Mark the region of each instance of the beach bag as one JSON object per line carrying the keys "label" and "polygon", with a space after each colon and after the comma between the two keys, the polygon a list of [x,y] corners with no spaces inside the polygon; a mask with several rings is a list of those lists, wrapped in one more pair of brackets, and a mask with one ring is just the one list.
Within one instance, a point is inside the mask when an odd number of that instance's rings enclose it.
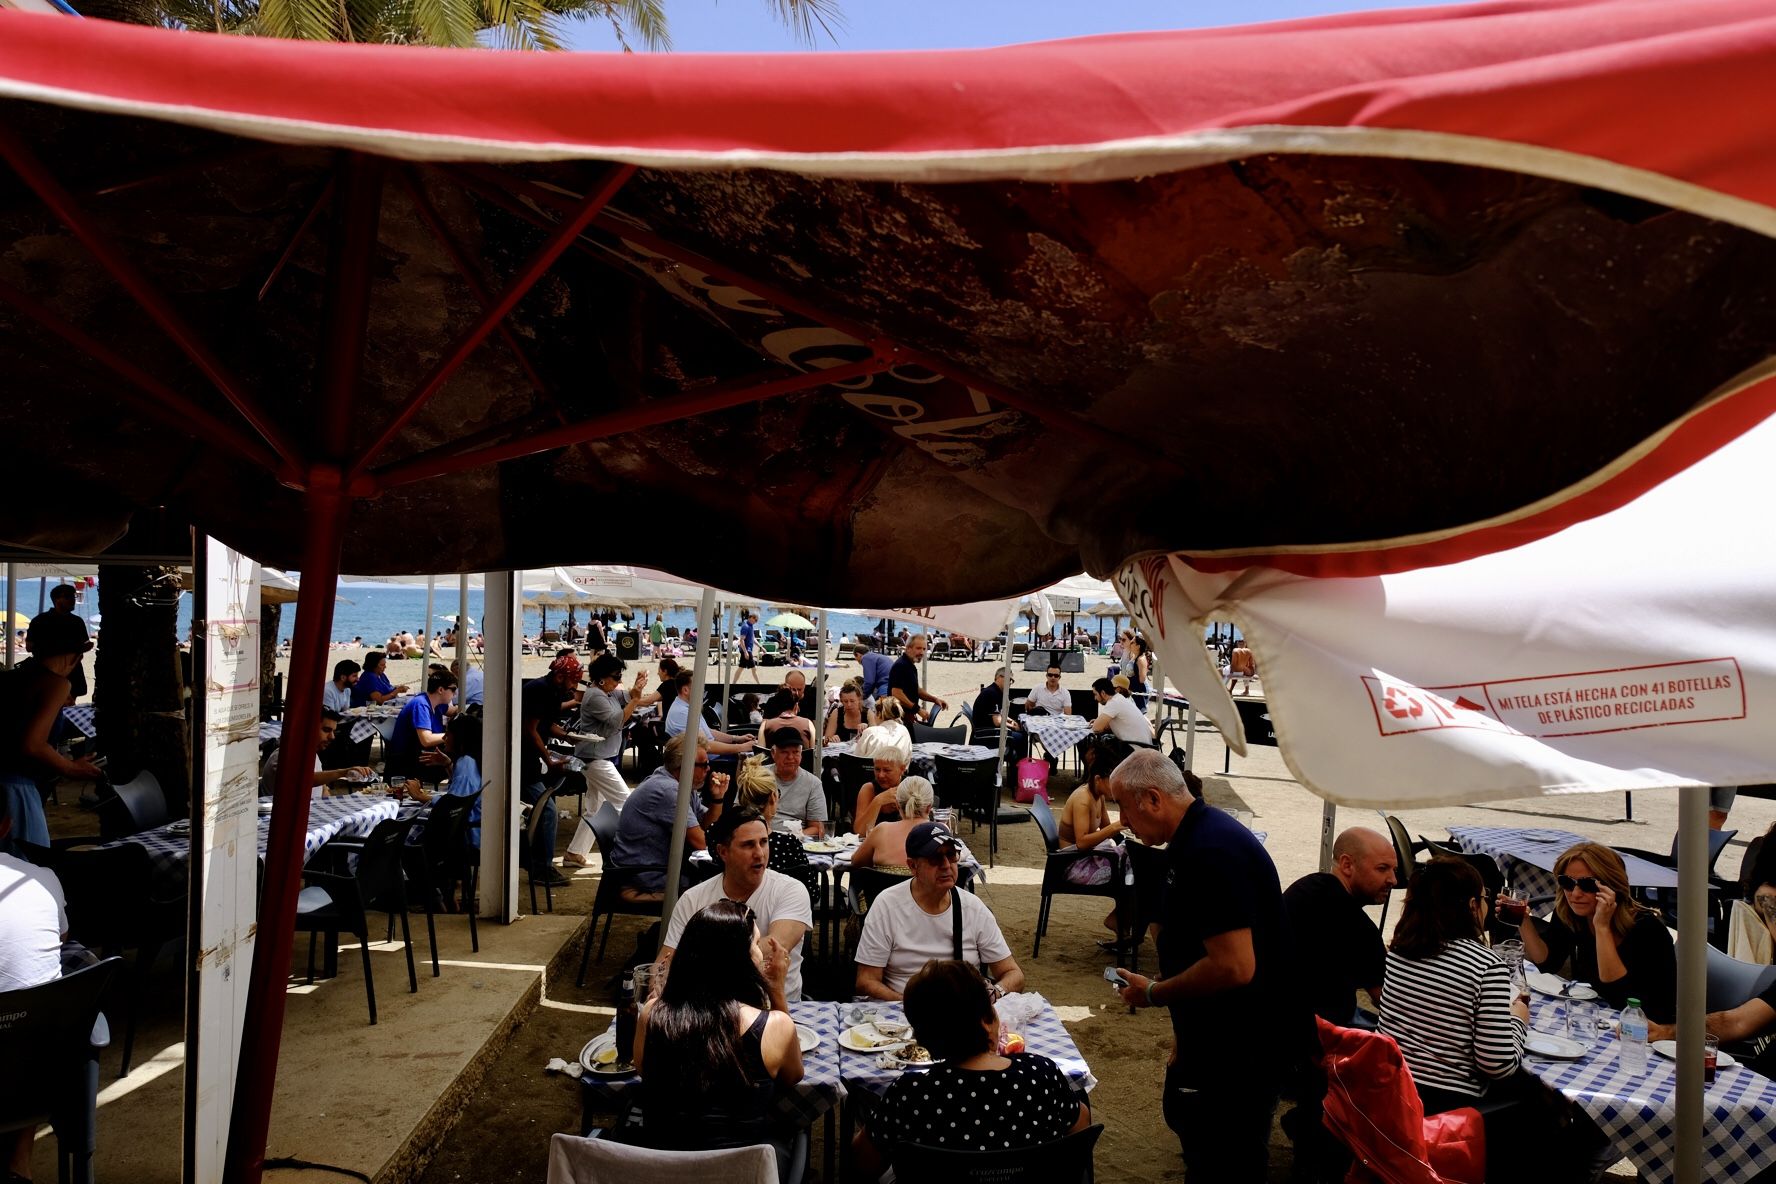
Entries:
{"label": "beach bag", "polygon": [[1049,799],[1047,785],[1049,770],[1046,761],[1033,758],[1026,758],[1018,762],[1017,771],[1017,786],[1014,799],[1019,803],[1028,804],[1040,796],[1046,803]]}

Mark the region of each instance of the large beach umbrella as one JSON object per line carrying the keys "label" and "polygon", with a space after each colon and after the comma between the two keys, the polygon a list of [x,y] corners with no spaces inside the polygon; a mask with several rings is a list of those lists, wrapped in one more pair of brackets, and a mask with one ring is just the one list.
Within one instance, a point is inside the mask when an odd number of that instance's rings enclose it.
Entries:
{"label": "large beach umbrella", "polygon": [[796,612],[784,611],[774,615],[763,623],[768,627],[799,630],[813,629],[814,625],[812,621]]}
{"label": "large beach umbrella", "polygon": [[[562,507],[604,504],[734,532],[759,595],[831,603],[962,604],[1021,595],[1082,569],[1110,574],[1144,630],[1197,613],[1198,576],[1255,571],[1214,594],[1234,598],[1314,577],[1281,595],[1343,603],[1381,577],[1512,548],[1629,501],[1759,421],[1776,403],[1765,367],[1776,347],[1773,124],[1776,17],[1762,0],[1531,1],[952,53],[766,56],[527,56],[221,37],[0,12],[0,349],[10,366],[0,420],[34,445],[10,457],[9,542],[91,555],[152,507],[304,577],[290,686],[292,748],[277,786],[243,1071],[237,1170],[262,1152],[293,913],[334,573],[507,570],[587,557],[672,565],[693,581],[727,577],[731,547],[688,547],[680,530],[571,529]],[[1616,760],[1667,770],[1665,726],[1619,739]],[[1401,685],[1467,688],[1488,672],[1420,670]],[[1693,1177],[1695,1090],[1686,1084],[1678,1164]],[[1511,763],[1526,789],[1561,788],[1555,765]],[[1388,734],[1376,753],[1407,770],[1416,738]]]}

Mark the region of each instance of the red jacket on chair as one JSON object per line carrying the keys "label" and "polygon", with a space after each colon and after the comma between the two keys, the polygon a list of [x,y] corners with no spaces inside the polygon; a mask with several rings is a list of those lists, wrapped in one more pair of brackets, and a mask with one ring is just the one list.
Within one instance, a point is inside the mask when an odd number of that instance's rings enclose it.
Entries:
{"label": "red jacket on chair", "polygon": [[1355,1156],[1346,1184],[1482,1184],[1485,1173],[1485,1140],[1481,1115],[1468,1106],[1426,1118],[1409,1070],[1394,1040],[1380,1033],[1344,1028],[1317,1019],[1328,1086],[1323,1105],[1323,1124]]}

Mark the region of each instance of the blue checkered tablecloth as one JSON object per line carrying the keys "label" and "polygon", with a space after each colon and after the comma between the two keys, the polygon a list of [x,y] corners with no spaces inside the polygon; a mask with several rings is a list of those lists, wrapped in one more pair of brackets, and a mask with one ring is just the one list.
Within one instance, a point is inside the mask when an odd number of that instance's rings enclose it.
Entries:
{"label": "blue checkered tablecloth", "polygon": [[[1630,1074],[1621,1064],[1617,1037],[1600,1033],[1588,1057],[1575,1061],[1546,1061],[1526,1053],[1524,1065],[1531,1073],[1581,1107],[1634,1165],[1643,1180],[1656,1184],[1671,1184],[1675,1179],[1675,1137],[1676,1081],[1675,1062],[1649,1051],[1645,1076]],[[1718,1182],[1745,1182],[1776,1162],[1776,1083],[1742,1065],[1718,1070],[1715,1084],[1705,1089],[1702,1151],[1703,1179]],[[1563,1002],[1538,995],[1532,997],[1532,1022],[1549,1030],[1564,1031]]]}
{"label": "blue checkered tablecloth", "polygon": [[1058,756],[1075,746],[1091,733],[1091,722],[1078,715],[1057,715],[1035,716],[1025,715],[1021,721],[1026,731],[1035,737],[1050,754]]}
{"label": "blue checkered tablecloth", "polygon": [[[63,708],[64,719],[90,739],[96,736],[96,711],[91,705]],[[379,734],[392,735],[393,719],[382,721],[360,718],[351,720],[350,736],[353,741],[361,742]],[[262,721],[259,725],[259,742],[263,744],[281,739],[283,727],[282,721]],[[383,726],[386,721],[386,733]]]}
{"label": "blue checkered tablecloth", "polygon": [[[401,805],[393,798],[385,795],[354,794],[311,801],[305,843],[305,858],[311,856],[328,841],[341,835],[367,836],[379,822],[397,817]],[[146,849],[158,875],[184,877],[190,852],[189,828],[178,823],[171,823],[104,846],[134,843]],[[268,842],[270,815],[263,813],[258,816],[256,841],[259,854],[263,858]]]}
{"label": "blue checkered tablecloth", "polygon": [[[1041,1012],[1022,1029],[1027,1051],[1040,1054],[1054,1061],[1076,1091],[1088,1092],[1096,1087],[1097,1081],[1079,1050],[1052,1007],[1045,1005]],[[876,1062],[879,1054],[853,1051],[839,1046],[842,1077],[847,1088],[861,1087],[880,1097],[902,1074],[903,1070],[880,1067]],[[904,1022],[904,1012],[900,1003],[867,1000],[854,1003],[829,1004],[844,1030],[843,1018],[854,1008],[870,1009],[882,1019]]]}
{"label": "blue checkered tablecloth", "polygon": [[[1498,862],[1509,886],[1534,900],[1553,898],[1557,888],[1552,865],[1559,855],[1575,844],[1590,841],[1579,835],[1556,829],[1464,827],[1450,827],[1449,835],[1463,851],[1491,856]],[[1631,885],[1637,887],[1677,887],[1677,872],[1628,855],[1623,857]]]}
{"label": "blue checkered tablecloth", "polygon": [[[838,1012],[831,1002],[807,1000],[790,1003],[790,1014],[798,1025],[812,1029],[820,1036],[820,1045],[803,1055],[804,1077],[788,1091],[780,1090],[775,1103],[784,1121],[800,1127],[810,1126],[839,1104],[845,1095],[837,1038],[843,1029]],[[584,1093],[592,1098],[596,1110],[621,1111],[636,1095],[640,1085],[640,1074],[609,1076],[586,1072],[580,1079]],[[614,1031],[614,1021],[608,1031]]]}
{"label": "blue checkered tablecloth", "polygon": [[[856,847],[841,852],[803,851],[810,866],[821,871],[837,870],[847,873],[851,867],[851,859]],[[959,857],[960,866],[969,868],[980,882],[986,882],[986,871],[964,842]],[[694,851],[690,857],[692,862],[710,862],[712,857],[708,850]]]}
{"label": "blue checkered tablecloth", "polygon": [[88,738],[96,737],[96,709],[89,704],[63,708],[63,717],[74,727]]}

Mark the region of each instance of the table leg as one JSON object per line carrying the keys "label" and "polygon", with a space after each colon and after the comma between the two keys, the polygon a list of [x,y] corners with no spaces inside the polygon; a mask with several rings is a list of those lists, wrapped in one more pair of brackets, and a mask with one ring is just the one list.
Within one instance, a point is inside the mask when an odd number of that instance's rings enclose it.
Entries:
{"label": "table leg", "polygon": [[836,1124],[834,1111],[829,1108],[823,1118],[825,1144],[822,1162],[822,1181],[835,1181],[835,1166],[837,1153],[836,1140]]}
{"label": "table leg", "polygon": [[851,1180],[853,1170],[852,1141],[855,1130],[855,1113],[848,1095],[840,1102],[841,1114],[841,1132],[839,1153],[839,1169],[838,1180]]}

